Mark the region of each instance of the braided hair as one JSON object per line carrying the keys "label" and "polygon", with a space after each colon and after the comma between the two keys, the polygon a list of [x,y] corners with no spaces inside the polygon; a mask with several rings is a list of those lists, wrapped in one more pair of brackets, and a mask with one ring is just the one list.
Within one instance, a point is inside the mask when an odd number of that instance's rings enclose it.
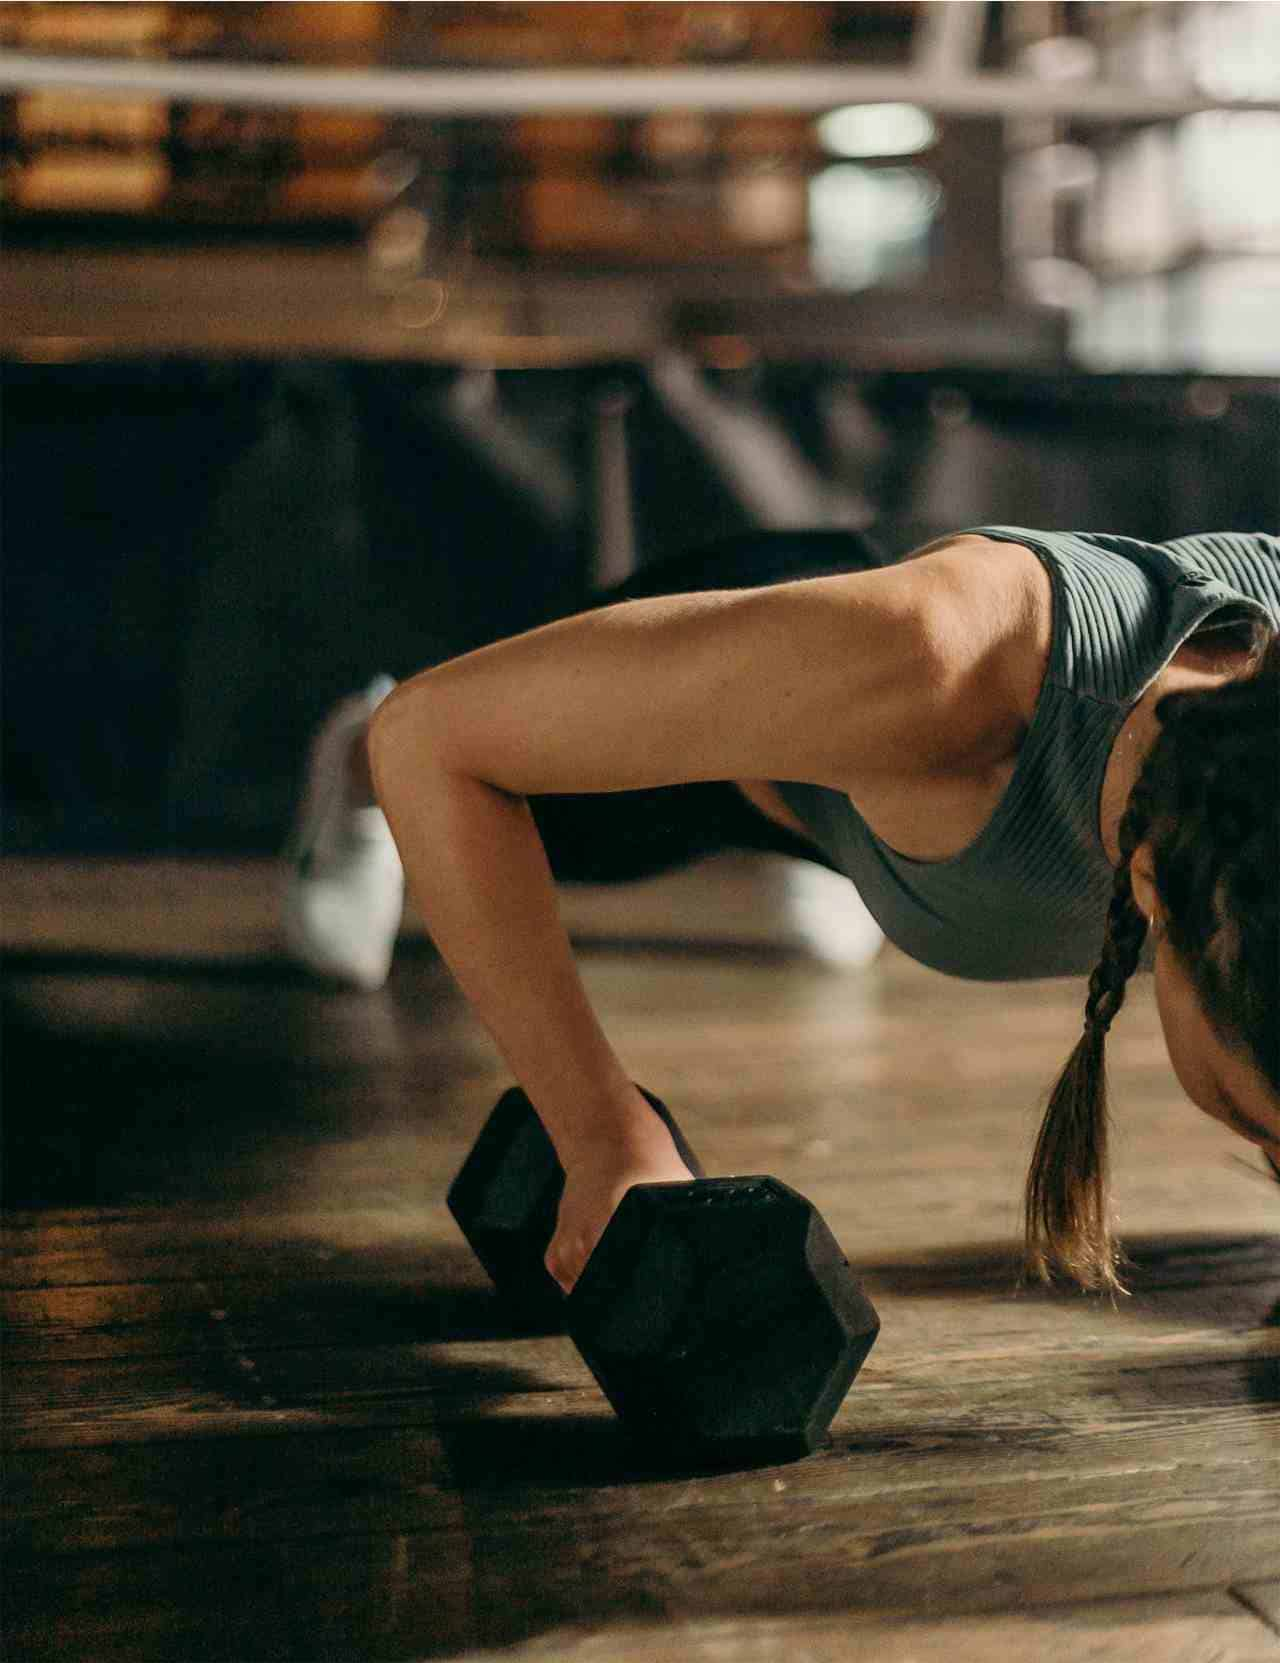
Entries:
{"label": "braided hair", "polygon": [[1107,1203],[1108,1129],[1105,1040],[1141,955],[1150,925],[1134,899],[1131,870],[1134,851],[1149,842],[1170,945],[1184,966],[1207,1019],[1227,1045],[1247,1055],[1273,1088],[1280,1092],[1280,926],[1280,635],[1263,636],[1244,676],[1216,689],[1165,695],[1155,708],[1161,727],[1128,801],[1118,832],[1120,854],[1099,962],[1090,979],[1082,1036],[1051,1092],[1032,1159],[1024,1204],[1027,1268],[1045,1281],[1061,1268],[1085,1288],[1120,1291],[1119,1261]]}

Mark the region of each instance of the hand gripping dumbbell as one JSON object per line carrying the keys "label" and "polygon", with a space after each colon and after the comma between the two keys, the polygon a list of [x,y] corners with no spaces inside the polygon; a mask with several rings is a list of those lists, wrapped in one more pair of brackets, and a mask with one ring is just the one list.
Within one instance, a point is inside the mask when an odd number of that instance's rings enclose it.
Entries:
{"label": "hand gripping dumbbell", "polygon": [[816,1450],[876,1338],[880,1322],[820,1214],[803,1196],[771,1176],[708,1179],[663,1103],[643,1092],[665,1123],[694,1180],[633,1186],[624,1196],[570,1295],[566,1298],[544,1267],[544,1256],[554,1232],[564,1176],[550,1140],[524,1091],[512,1087],[499,1101],[449,1191],[448,1204],[465,1237],[523,1326],[564,1326],[625,1427],[643,1443],[678,1457],[717,1464],[793,1457]]}

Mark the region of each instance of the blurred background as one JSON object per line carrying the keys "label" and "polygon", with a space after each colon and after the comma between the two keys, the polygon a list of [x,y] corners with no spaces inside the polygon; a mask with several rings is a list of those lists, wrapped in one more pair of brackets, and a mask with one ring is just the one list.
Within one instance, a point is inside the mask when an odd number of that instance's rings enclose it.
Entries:
{"label": "blurred background", "polygon": [[899,553],[943,532],[983,523],[1109,530],[1156,540],[1208,529],[1276,529],[1280,511],[1280,8],[1270,1],[739,4],[0,4],[0,183],[3,193],[4,847],[11,852],[272,851],[285,833],[309,732],[329,704],[378,669],[396,674],[573,607],[637,567],[748,527],[854,527]]}

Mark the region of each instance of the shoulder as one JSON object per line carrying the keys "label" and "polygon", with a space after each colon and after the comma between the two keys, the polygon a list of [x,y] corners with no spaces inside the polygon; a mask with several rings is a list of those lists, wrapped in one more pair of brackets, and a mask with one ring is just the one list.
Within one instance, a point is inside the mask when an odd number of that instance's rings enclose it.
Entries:
{"label": "shoulder", "polygon": [[883,567],[784,584],[754,592],[762,615],[751,638],[759,678],[772,681],[800,653],[815,697],[828,711],[834,745],[844,746],[843,789],[851,792],[871,775],[913,782],[983,775],[1015,753],[1033,715],[1050,652],[1052,607],[1049,574],[1030,548],[969,532],[937,540]]}
{"label": "shoulder", "polygon": [[1280,536],[1265,532],[1216,531],[1190,534],[1173,539],[1162,545],[1177,557],[1187,557],[1197,562],[1205,556],[1210,567],[1216,567],[1224,562],[1259,563],[1268,568],[1280,563]]}
{"label": "shoulder", "polygon": [[1177,539],[1166,545],[1171,555],[1192,573],[1209,576],[1267,613],[1273,626],[1280,628],[1280,537],[1261,532],[1200,533]]}
{"label": "shoulder", "polygon": [[935,682],[942,692],[954,740],[952,761],[957,768],[987,769],[1015,754],[1034,715],[1053,649],[1053,588],[1049,571],[1040,556],[1027,544],[966,532],[942,538],[908,555],[898,569],[915,590],[928,635]]}

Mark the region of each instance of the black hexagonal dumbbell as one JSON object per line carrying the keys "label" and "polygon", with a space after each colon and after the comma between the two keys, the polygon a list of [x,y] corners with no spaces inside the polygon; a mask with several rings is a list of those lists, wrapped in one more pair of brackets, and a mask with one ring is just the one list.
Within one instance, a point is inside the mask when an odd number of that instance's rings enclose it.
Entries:
{"label": "black hexagonal dumbbell", "polygon": [[681,1157],[698,1176],[695,1181],[634,1186],[625,1196],[567,1300],[546,1271],[542,1260],[553,1233],[564,1175],[529,1099],[517,1089],[504,1094],[449,1193],[450,1209],[499,1289],[539,1327],[561,1320],[612,1405],[633,1436],[672,1457],[716,1464],[792,1457],[817,1449],[878,1333],[879,1320],[817,1209],[790,1187],[771,1177],[705,1178],[666,1108],[646,1091],[645,1095],[671,1130]]}

